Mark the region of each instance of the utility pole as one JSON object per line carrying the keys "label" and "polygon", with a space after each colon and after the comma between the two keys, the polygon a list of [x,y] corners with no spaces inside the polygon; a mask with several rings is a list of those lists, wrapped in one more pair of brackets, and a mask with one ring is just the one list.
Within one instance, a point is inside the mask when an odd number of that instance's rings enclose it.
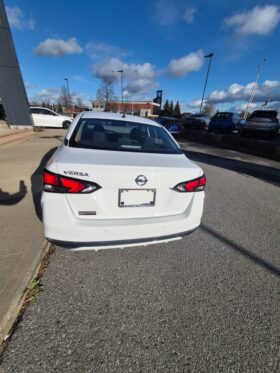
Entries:
{"label": "utility pole", "polygon": [[121,93],[122,107],[123,105],[123,70],[119,70],[116,72],[120,73],[121,81]]}
{"label": "utility pole", "polygon": [[67,87],[68,97],[68,101],[70,108],[72,106],[71,101],[70,93],[69,84],[68,78],[64,78],[64,80],[66,81]]}
{"label": "utility pole", "polygon": [[210,54],[204,56],[205,58],[209,58],[209,62],[207,72],[206,78],[204,86],[202,98],[200,106],[200,114],[202,111],[203,106],[204,98],[205,93],[208,80],[209,73],[211,65],[212,58],[214,55],[214,53],[210,53]]}
{"label": "utility pole", "polygon": [[254,83],[250,94],[249,99],[247,103],[246,110],[245,108],[244,120],[246,120],[248,116],[248,112],[250,104],[252,103],[255,89],[260,75],[260,73],[264,64],[267,60],[267,58],[264,58],[262,62],[258,66],[256,79]]}

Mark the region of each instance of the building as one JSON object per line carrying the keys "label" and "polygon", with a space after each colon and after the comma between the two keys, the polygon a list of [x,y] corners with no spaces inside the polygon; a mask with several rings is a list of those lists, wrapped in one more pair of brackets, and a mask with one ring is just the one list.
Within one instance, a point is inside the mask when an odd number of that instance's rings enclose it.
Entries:
{"label": "building", "polygon": [[107,107],[107,111],[116,113],[119,112],[126,112],[127,114],[138,115],[144,117],[154,117],[159,115],[160,109],[160,104],[156,103],[152,101],[128,101],[126,102],[112,102],[108,103]]}

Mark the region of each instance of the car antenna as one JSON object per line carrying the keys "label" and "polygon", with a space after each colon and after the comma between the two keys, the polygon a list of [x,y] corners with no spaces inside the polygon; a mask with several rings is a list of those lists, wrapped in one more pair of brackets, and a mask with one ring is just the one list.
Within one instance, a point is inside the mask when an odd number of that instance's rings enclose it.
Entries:
{"label": "car antenna", "polygon": [[126,104],[125,110],[122,116],[122,118],[126,118],[127,106]]}

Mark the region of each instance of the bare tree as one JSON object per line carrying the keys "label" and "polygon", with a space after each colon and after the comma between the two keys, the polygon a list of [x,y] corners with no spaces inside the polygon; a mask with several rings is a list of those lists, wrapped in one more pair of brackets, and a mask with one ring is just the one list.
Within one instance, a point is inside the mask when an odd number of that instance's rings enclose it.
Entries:
{"label": "bare tree", "polygon": [[72,97],[69,97],[68,91],[66,87],[64,86],[62,86],[60,92],[60,94],[58,98],[58,103],[63,106],[66,107],[70,106],[71,98]]}
{"label": "bare tree", "polygon": [[96,95],[96,100],[100,103],[104,104],[105,106],[105,110],[109,109],[108,108],[108,104],[111,102],[116,100],[115,93],[114,95],[113,83],[108,81],[102,81],[101,87],[97,90]]}
{"label": "bare tree", "polygon": [[81,98],[82,97],[78,97],[76,100],[76,105],[80,108],[86,107],[85,106]]}
{"label": "bare tree", "polygon": [[213,104],[211,103],[206,103],[204,106],[202,111],[203,113],[209,115],[207,116],[212,116],[214,114],[215,110],[215,108]]}

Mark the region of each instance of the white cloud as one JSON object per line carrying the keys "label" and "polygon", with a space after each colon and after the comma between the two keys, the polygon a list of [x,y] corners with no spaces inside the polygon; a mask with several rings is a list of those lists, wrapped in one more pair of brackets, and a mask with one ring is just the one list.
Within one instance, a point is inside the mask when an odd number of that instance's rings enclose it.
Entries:
{"label": "white cloud", "polygon": [[93,41],[86,43],[85,50],[86,52],[91,59],[96,60],[102,60],[112,58],[119,58],[127,56],[129,52],[118,47],[113,45],[108,44],[101,42],[91,42]]}
{"label": "white cloud", "polygon": [[49,38],[42,42],[35,48],[33,49],[33,53],[37,55],[44,56],[52,56],[57,57],[61,56],[74,54],[78,54],[82,53],[83,49],[81,48],[77,42],[76,38],[73,37],[65,41],[66,40],[56,39],[51,39]]}
{"label": "white cloud", "polygon": [[[53,88],[44,88],[34,93],[36,94],[29,95],[29,101],[35,103],[41,104],[42,102],[49,103],[57,103],[59,97],[61,92],[61,89]],[[73,103],[73,104],[77,104],[81,100],[83,104],[87,106],[91,106],[91,102],[94,101],[92,97],[82,92],[72,91],[71,94],[71,99]]]}
{"label": "white cloud", "polygon": [[171,25],[175,23],[179,16],[179,12],[177,7],[174,1],[164,0],[159,0],[154,3],[154,12],[155,18],[158,24],[162,26],[166,26]]}
{"label": "white cloud", "polygon": [[170,26],[176,23],[176,22],[184,20],[187,24],[191,24],[193,22],[194,16],[198,9],[191,7],[186,7],[185,1],[179,0],[158,0],[153,3],[153,9],[154,17],[157,23],[162,26]]}
{"label": "white cloud", "polygon": [[184,21],[188,24],[191,24],[193,22],[195,13],[198,11],[196,10],[198,9],[190,7],[192,8],[187,8],[184,13],[183,17]]}
{"label": "white cloud", "polygon": [[277,26],[280,20],[280,10],[278,6],[272,5],[266,5],[262,6],[256,6],[251,10],[236,14],[224,20],[225,25],[234,29],[236,33],[246,35],[252,34],[259,35],[266,35],[271,33]]}
{"label": "white cloud", "polygon": [[[210,93],[208,97],[208,101],[212,103],[229,103],[239,101],[248,100],[254,84],[254,81],[246,85],[242,85],[235,83],[231,85],[225,90],[216,90]],[[271,81],[267,80],[261,85],[257,85],[254,94],[254,102],[261,102],[269,99],[272,101],[280,101],[280,82],[276,81]]]}
{"label": "white cloud", "polygon": [[35,22],[32,18],[28,19],[25,17],[23,13],[19,7],[15,6],[16,7],[7,7],[5,8],[10,26],[12,28],[20,30],[29,29],[33,29],[34,27]]}
{"label": "white cloud", "polygon": [[169,63],[167,69],[167,75],[172,78],[175,77],[182,77],[193,71],[197,71],[200,70],[204,60],[204,54],[202,50],[198,50],[200,51],[190,53],[178,59],[172,59]]}
{"label": "white cloud", "polygon": [[153,80],[145,79],[138,79],[130,82],[125,86],[124,93],[125,96],[130,96],[136,94],[143,94],[157,87],[157,85]]}
{"label": "white cloud", "polygon": [[92,65],[92,72],[95,77],[107,82],[113,82],[119,79],[120,75],[116,72],[123,69],[123,78],[126,84],[125,89],[125,95],[134,94],[142,94],[147,92],[151,89],[156,85],[154,81],[156,74],[154,67],[151,63],[135,64],[134,63],[130,64],[124,62],[117,58],[112,58],[102,63],[97,63]]}
{"label": "white cloud", "polygon": [[[201,100],[197,99],[199,100],[195,100],[189,103],[188,103],[187,107],[192,108],[199,108],[201,104]],[[208,101],[204,100],[204,104]]]}

